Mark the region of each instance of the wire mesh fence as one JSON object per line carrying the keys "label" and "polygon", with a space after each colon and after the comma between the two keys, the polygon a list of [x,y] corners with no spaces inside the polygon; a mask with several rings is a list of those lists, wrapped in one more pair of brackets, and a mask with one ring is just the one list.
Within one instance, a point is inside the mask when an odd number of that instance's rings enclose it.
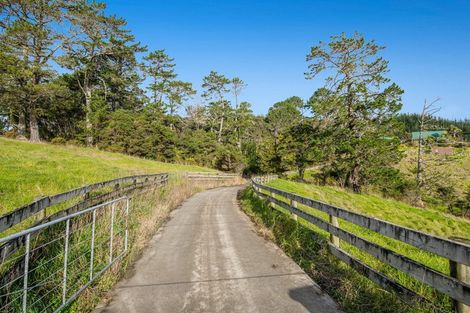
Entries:
{"label": "wire mesh fence", "polygon": [[[97,286],[99,277],[109,269],[111,276],[127,266],[125,262],[117,262],[125,256],[130,258],[143,244],[155,225],[163,221],[170,208],[195,190],[195,184],[205,189],[209,186],[222,184],[223,179],[213,179],[201,182],[181,183],[190,180],[186,175],[181,176],[181,182],[174,178],[174,184],[187,186],[186,194],[182,191],[167,193],[173,188],[159,188],[169,183],[169,174],[158,174],[133,176],[90,185],[45,198],[49,199],[46,203],[41,199],[1,217],[0,224],[9,228],[0,235],[5,235],[0,241],[0,312],[56,312],[68,308],[73,301],[79,297],[80,293],[93,283]],[[40,215],[36,225],[28,226],[24,223],[37,218],[34,214]],[[157,211],[154,204],[160,201],[166,202]],[[237,178],[231,175],[219,175],[229,179]],[[130,206],[130,199],[132,199],[132,214],[129,214]],[[63,205],[66,209],[48,207]],[[48,214],[40,212],[48,208]],[[67,203],[72,197],[74,202]],[[108,274],[106,280],[111,279]]]}
{"label": "wire mesh fence", "polygon": [[0,262],[0,312],[56,312],[68,305],[88,286],[115,262],[121,258],[128,250],[128,232],[129,200],[126,196],[116,199],[26,230],[0,239],[0,245],[21,238],[24,242],[23,247]]}

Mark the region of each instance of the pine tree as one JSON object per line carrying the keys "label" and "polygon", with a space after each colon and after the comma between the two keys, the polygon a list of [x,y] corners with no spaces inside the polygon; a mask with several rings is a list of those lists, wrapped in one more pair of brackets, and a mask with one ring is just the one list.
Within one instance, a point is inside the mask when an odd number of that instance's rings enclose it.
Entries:
{"label": "pine tree", "polygon": [[49,83],[55,74],[52,68],[52,62],[68,38],[67,29],[63,24],[63,17],[66,6],[65,2],[52,0],[14,0],[2,2],[0,9],[1,18],[0,27],[1,31],[0,35],[1,43],[0,48],[4,54],[16,60],[15,68],[7,68],[14,79],[9,82],[13,84],[9,90],[11,96],[17,100],[12,110],[18,117],[18,127],[21,136],[24,132],[26,117],[29,118],[30,141],[40,141],[39,122],[40,116],[54,89]]}
{"label": "pine tree", "polygon": [[170,88],[169,84],[177,76],[174,72],[175,63],[173,63],[174,59],[169,57],[165,52],[165,50],[157,50],[149,53],[144,59],[146,61],[145,66],[145,71],[147,75],[151,77],[152,81],[147,88],[151,93],[152,102],[160,107],[163,112],[164,107],[163,102],[163,97],[170,93]]}
{"label": "pine tree", "polygon": [[87,134],[86,138],[86,142],[89,147],[93,144],[93,126],[91,117],[93,112],[93,100],[96,89],[103,89],[105,93],[107,89],[107,83],[102,75],[106,67],[109,60],[120,54],[120,50],[122,43],[131,40],[127,30],[122,28],[126,24],[124,20],[113,16],[106,16],[104,12],[106,7],[104,3],[83,1],[78,0],[70,4],[68,12],[66,16],[73,26],[72,31],[73,40],[70,40],[64,47],[65,54],[61,59],[61,64],[75,73],[79,87],[82,92],[85,99],[85,121]]}
{"label": "pine tree", "polygon": [[356,192],[359,192],[366,179],[366,174],[373,166],[386,166],[398,160],[398,141],[386,139],[395,134],[397,127],[396,116],[401,107],[401,98],[402,90],[385,76],[388,71],[388,62],[377,54],[384,48],[379,46],[373,41],[367,42],[361,35],[355,34],[351,38],[343,34],[338,36],[332,36],[329,44],[321,43],[313,47],[307,57],[309,70],[306,74],[306,79],[313,79],[322,72],[326,72],[327,76],[325,87],[316,92],[309,103],[314,116],[318,121],[329,125],[334,144],[332,166],[336,172],[344,177],[344,182]]}
{"label": "pine tree", "polygon": [[204,77],[202,86],[205,90],[204,91],[203,96],[209,103],[210,111],[212,116],[215,121],[218,121],[218,134],[217,136],[219,144],[222,140],[222,138],[224,127],[224,122],[227,116],[231,112],[231,107],[229,102],[224,96],[229,92],[229,88],[230,80],[223,75],[218,73],[212,70],[208,75]]}

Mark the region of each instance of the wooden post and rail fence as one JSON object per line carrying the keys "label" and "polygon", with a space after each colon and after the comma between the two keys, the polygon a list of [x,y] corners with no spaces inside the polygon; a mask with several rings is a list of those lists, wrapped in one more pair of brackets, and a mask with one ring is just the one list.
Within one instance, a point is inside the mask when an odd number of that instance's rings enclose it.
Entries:
{"label": "wooden post and rail fence", "polygon": [[[251,182],[254,192],[259,196],[269,201],[271,207],[284,213],[289,212],[296,221],[298,217],[330,233],[329,246],[330,253],[347,264],[357,271],[382,287],[391,288],[407,299],[423,298],[413,291],[395,281],[391,278],[367,265],[344,251],[340,246],[340,240],[356,247],[382,262],[389,265],[446,295],[453,299],[455,311],[459,313],[470,313],[470,240],[461,238],[442,238],[347,210],[265,185],[273,176],[266,177],[255,177]],[[414,260],[343,229],[339,226],[338,219],[346,221],[384,236],[406,243],[419,249],[442,257],[449,260],[450,275],[442,273]],[[326,213],[329,217],[328,221],[306,212],[299,208],[298,204]]]}
{"label": "wooden post and rail fence", "polygon": [[[281,208],[289,212],[294,220],[300,218],[330,233],[329,247],[332,254],[382,287],[391,287],[407,298],[412,299],[420,298],[416,293],[350,255],[340,248],[341,241],[349,243],[379,260],[438,290],[455,301],[455,308],[458,313],[470,313],[470,243],[468,239],[456,238],[442,238],[373,218],[265,185],[277,176],[262,176],[252,180],[253,189],[259,196],[268,200],[273,209]],[[27,279],[29,271],[28,267],[40,251],[33,246],[38,244],[36,231],[42,230],[49,226],[58,226],[61,222],[66,227],[65,266],[68,252],[74,246],[68,247],[69,235],[74,233],[73,219],[83,218],[93,225],[93,235],[95,222],[99,224],[97,211],[111,211],[111,227],[109,247],[109,261],[101,271],[108,269],[118,257],[113,250],[113,236],[115,241],[114,248],[119,248],[119,232],[112,230],[120,211],[123,224],[125,216],[125,232],[121,231],[122,241],[120,258],[127,250],[127,223],[129,202],[128,197],[137,189],[162,186],[168,183],[169,173],[161,174],[129,176],[86,186],[52,196],[44,197],[0,217],[0,233],[4,233],[32,218],[37,219],[32,228],[0,238],[0,264],[8,264],[13,268],[6,272],[3,267],[0,285],[8,291],[13,283],[17,284],[19,279],[24,280],[23,291],[15,301],[22,301],[23,312],[34,303],[28,302],[28,291],[31,292]],[[442,273],[396,252],[358,236],[341,228],[337,219],[343,220],[442,257],[449,259],[450,275]],[[182,176],[189,180],[219,180],[235,178],[235,174],[215,173],[188,173]],[[48,215],[45,210],[54,205],[65,203],[73,199],[82,199],[69,207]],[[67,275],[63,276],[64,293],[62,306],[71,301],[86,287],[88,283],[81,287],[76,294],[66,297]],[[303,211],[298,205],[306,206],[328,214],[328,221]],[[91,261],[90,282],[98,276]],[[22,258],[9,264],[8,259],[17,260],[19,253]],[[0,305],[4,304],[7,298],[1,298]],[[53,242],[58,239],[47,238]],[[11,307],[7,301],[6,308]]]}

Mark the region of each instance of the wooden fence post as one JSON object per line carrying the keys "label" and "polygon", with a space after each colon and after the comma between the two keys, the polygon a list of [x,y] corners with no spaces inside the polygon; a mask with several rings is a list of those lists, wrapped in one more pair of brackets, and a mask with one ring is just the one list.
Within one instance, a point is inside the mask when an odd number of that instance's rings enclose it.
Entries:
{"label": "wooden fence post", "polygon": [[[296,203],[298,202],[291,199],[290,202],[290,206],[295,208],[297,209],[298,204]],[[292,213],[292,218],[296,221],[298,220],[298,216],[294,213]]]}
{"label": "wooden fence post", "polygon": [[[275,203],[271,201],[271,206],[274,211],[275,208]],[[275,193],[273,192],[271,192],[271,197],[274,198],[275,198]]]}
{"label": "wooden fence post", "polygon": [[[330,241],[334,246],[338,247],[340,246],[340,242],[338,237],[331,234],[330,235]],[[329,215],[329,221],[333,226],[338,227],[339,227],[339,225],[337,217],[332,215]]]}
{"label": "wooden fence post", "polygon": [[[470,285],[470,266],[463,264],[461,264],[451,260],[449,260],[450,270],[450,276],[455,278],[460,281],[469,285]],[[454,300],[454,308],[457,313],[470,313],[470,306],[460,302]],[[470,244],[470,240],[465,238],[454,237],[450,237],[449,239],[466,244]]]}
{"label": "wooden fence post", "polygon": [[[47,211],[46,213],[46,208],[45,208],[41,210],[37,216],[37,220],[40,221],[46,217]],[[44,197],[45,196],[39,196],[34,199],[34,201],[37,201]]]}

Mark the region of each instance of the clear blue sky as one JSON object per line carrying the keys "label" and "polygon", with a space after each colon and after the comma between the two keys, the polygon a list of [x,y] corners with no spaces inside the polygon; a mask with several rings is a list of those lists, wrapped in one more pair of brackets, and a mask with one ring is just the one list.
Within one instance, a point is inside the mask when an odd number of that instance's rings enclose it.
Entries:
{"label": "clear blue sky", "polygon": [[190,81],[199,90],[203,76],[213,69],[230,77],[238,76],[249,85],[241,97],[252,104],[256,114],[264,114],[273,103],[294,95],[307,99],[323,82],[319,79],[311,81],[305,80],[303,75],[307,67],[305,57],[310,47],[334,34],[358,32],[386,47],[383,56],[390,61],[390,78],[405,90],[403,112],[418,112],[425,98],[432,99],[440,96],[442,109],[439,115],[451,118],[470,118],[470,0],[387,1],[335,1],[293,0],[289,1],[245,0],[230,1],[194,0],[187,1],[177,0],[108,0],[108,12],[126,18],[129,27],[140,41],[152,50],[164,48],[170,56],[174,57],[180,79]]}

